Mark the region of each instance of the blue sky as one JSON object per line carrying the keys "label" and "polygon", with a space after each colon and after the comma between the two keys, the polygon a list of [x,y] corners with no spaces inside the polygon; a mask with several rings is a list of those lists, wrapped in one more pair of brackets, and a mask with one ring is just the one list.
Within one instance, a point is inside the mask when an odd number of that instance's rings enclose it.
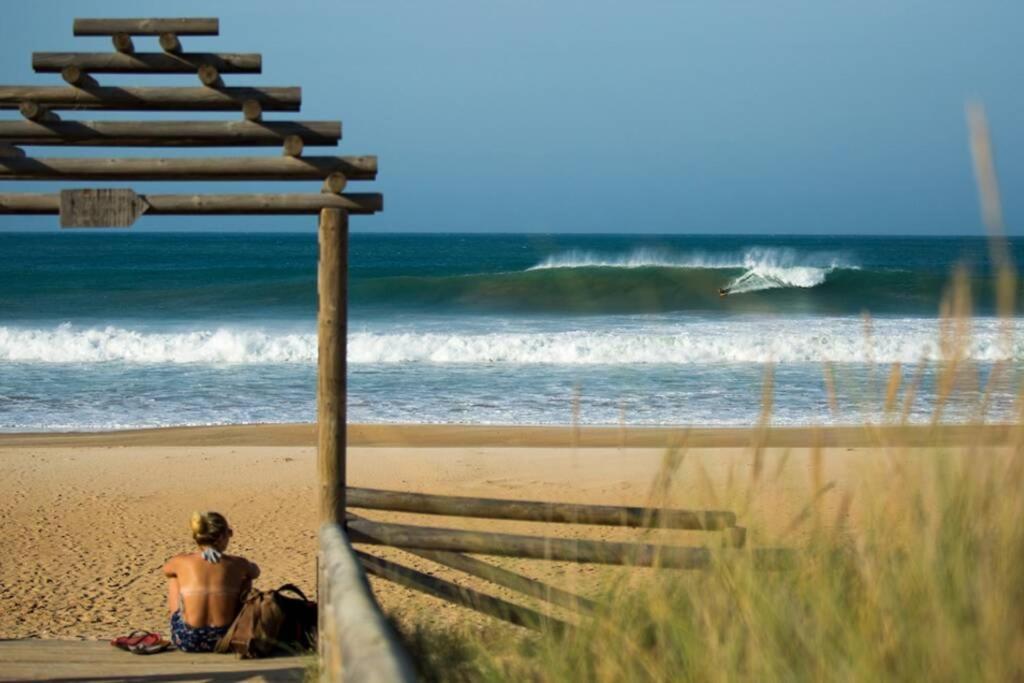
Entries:
{"label": "blue sky", "polygon": [[[938,234],[978,234],[981,230],[964,124],[964,103],[971,98],[985,103],[991,121],[1008,225],[1019,233],[1024,216],[1024,60],[1021,55],[1024,2],[918,0],[649,2],[445,2],[93,1],[22,3],[23,16],[0,25],[0,81],[9,84],[57,84],[60,75],[34,75],[29,65],[32,50],[108,50],[109,39],[71,37],[72,16],[221,16],[220,38],[182,38],[186,49],[263,52],[263,75],[225,77],[228,84],[303,85],[303,118],[341,118],[346,135],[337,151],[325,147],[313,152],[379,155],[379,181],[349,187],[385,193],[385,212],[352,220],[354,229],[382,231]],[[140,229],[314,229],[311,217],[233,218],[144,218]],[[316,191],[317,183],[138,184],[139,191]],[[104,83],[193,84],[192,76],[105,76]],[[0,216],[0,230],[56,226],[57,219]],[[40,191],[61,186],[0,182],[0,191]],[[157,49],[154,38],[137,40],[138,49]],[[37,155],[59,155],[55,149],[34,148]]]}

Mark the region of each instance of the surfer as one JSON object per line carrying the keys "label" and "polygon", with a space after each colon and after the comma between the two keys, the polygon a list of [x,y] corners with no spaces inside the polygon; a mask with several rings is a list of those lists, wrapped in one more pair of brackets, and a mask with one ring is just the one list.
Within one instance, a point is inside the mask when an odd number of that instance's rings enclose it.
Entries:
{"label": "surfer", "polygon": [[724,288],[720,288],[718,291],[720,297],[725,297],[729,295],[730,294],[730,290],[729,286]]}

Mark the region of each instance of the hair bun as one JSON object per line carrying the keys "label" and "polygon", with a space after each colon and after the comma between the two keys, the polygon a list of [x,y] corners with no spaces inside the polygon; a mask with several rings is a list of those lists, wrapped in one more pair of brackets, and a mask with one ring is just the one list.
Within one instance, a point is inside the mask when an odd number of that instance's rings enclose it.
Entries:
{"label": "hair bun", "polygon": [[194,537],[199,537],[204,536],[208,529],[209,524],[205,514],[199,511],[193,511],[190,520],[190,528]]}
{"label": "hair bun", "polygon": [[190,520],[190,527],[193,538],[198,545],[210,545],[220,540],[223,535],[229,531],[229,526],[225,517],[219,513],[211,511],[207,512],[193,511]]}

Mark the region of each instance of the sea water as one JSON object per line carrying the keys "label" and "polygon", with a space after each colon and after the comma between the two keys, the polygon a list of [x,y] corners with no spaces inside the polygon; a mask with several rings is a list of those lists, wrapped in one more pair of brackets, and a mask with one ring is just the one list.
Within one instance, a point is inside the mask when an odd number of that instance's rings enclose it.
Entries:
{"label": "sea water", "polygon": [[[748,425],[760,419],[768,395],[774,424],[818,424],[932,420],[936,409],[937,377],[949,367],[951,327],[938,315],[955,267],[967,268],[974,300],[971,333],[959,359],[956,387],[942,409],[945,421],[977,419],[982,392],[987,420],[1011,417],[1024,353],[1023,318],[997,319],[987,243],[981,238],[905,238],[598,235],[352,234],[349,278],[349,418],[350,422],[538,424]],[[0,233],[0,430],[82,430],[169,425],[313,421],[315,417],[317,240],[314,234],[82,233]],[[899,364],[895,395],[889,390],[894,364]],[[1022,245],[1010,247],[1019,262]]]}

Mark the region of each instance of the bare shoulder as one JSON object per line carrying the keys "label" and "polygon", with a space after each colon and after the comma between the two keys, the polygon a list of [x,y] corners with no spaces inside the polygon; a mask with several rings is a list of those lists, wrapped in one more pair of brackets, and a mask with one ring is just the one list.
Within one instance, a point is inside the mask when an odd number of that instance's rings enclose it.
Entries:
{"label": "bare shoulder", "polygon": [[256,564],[241,556],[227,556],[225,557],[235,564],[250,578],[255,579],[260,575],[260,569]]}
{"label": "bare shoulder", "polygon": [[174,575],[177,568],[190,556],[186,553],[182,553],[173,556],[166,561],[163,567],[163,570],[166,575]]}

